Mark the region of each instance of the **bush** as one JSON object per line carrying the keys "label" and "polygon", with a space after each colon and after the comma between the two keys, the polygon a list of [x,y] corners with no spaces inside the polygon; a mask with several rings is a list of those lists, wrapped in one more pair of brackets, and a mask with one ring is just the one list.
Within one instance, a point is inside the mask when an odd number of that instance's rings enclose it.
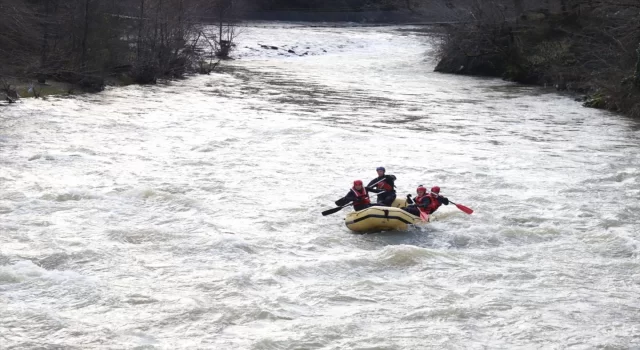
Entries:
{"label": "bush", "polygon": [[593,3],[591,7],[582,7],[580,12],[557,14],[541,12],[539,16],[529,15],[520,17],[517,23],[508,21],[501,7],[492,2],[481,2],[487,5],[471,12],[470,17],[448,28],[441,42],[436,71],[463,74],[496,76],[522,83],[554,86],[558,89],[592,94],[585,105],[590,107],[605,108],[640,117],[638,104],[640,100],[640,30],[636,24],[640,22],[640,12],[632,9],[633,4],[612,1],[605,3]]}

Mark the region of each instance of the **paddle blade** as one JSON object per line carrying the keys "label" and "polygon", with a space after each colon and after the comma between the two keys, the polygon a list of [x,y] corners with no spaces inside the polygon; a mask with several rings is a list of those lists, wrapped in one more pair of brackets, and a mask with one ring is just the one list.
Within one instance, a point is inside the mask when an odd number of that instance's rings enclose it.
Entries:
{"label": "paddle blade", "polygon": [[343,209],[342,205],[341,207],[339,207],[328,210],[322,212],[322,216],[325,216],[333,214]]}
{"label": "paddle blade", "polygon": [[455,204],[457,208],[466,213],[470,215],[474,212],[472,209],[460,204]]}
{"label": "paddle blade", "polygon": [[350,203],[350,201],[344,198],[342,198],[336,201],[335,202],[336,205],[339,206],[343,206],[349,203]]}
{"label": "paddle blade", "polygon": [[421,210],[419,210],[420,212],[420,217],[423,222],[427,222],[429,221],[429,217],[427,213]]}

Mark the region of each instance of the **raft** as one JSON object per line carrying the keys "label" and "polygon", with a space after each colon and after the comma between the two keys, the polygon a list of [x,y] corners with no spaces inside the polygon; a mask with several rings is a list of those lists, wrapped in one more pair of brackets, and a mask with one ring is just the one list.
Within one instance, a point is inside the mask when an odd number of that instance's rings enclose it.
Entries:
{"label": "raft", "polygon": [[345,218],[345,224],[351,230],[357,232],[368,232],[394,230],[407,230],[410,226],[415,225],[426,224],[420,218],[399,208],[406,206],[406,199],[396,199],[393,203],[393,207],[374,206],[358,211],[349,213]]}

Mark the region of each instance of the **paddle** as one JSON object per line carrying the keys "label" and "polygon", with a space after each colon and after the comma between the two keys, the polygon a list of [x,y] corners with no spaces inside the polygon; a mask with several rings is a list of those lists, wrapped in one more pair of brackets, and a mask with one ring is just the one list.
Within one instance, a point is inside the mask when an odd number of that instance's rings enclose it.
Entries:
{"label": "paddle", "polygon": [[[335,202],[336,205],[340,205],[338,207],[328,210],[322,212],[322,215],[325,216],[333,214],[350,205],[352,205],[352,201],[345,202],[343,197]],[[371,187],[385,180],[385,177],[377,182],[367,187]],[[384,190],[383,192],[380,193],[384,193]]]}
{"label": "paddle", "polygon": [[341,206],[328,210],[322,212],[322,216],[325,216],[333,214],[348,206],[352,205],[352,202],[350,202],[346,204],[342,206]]}
{"label": "paddle", "polygon": [[[453,204],[460,210],[470,215],[474,212],[472,209],[460,204],[455,203],[450,200],[449,199],[449,203]],[[440,196],[439,194],[431,192],[433,194],[437,194],[435,195]]]}
{"label": "paddle", "polygon": [[[333,214],[339,211],[344,208],[353,204],[352,201],[350,201],[345,204],[332,209],[327,210],[322,212],[322,216],[325,216]],[[342,198],[335,202],[337,206],[340,203],[344,203],[341,201],[345,198]],[[383,191],[379,193],[383,193],[386,191]]]}
{"label": "paddle", "polygon": [[429,218],[428,214],[424,211],[423,211],[421,207],[418,206],[416,202],[412,199],[410,195],[408,195],[407,198],[407,203],[410,204],[415,204],[415,205],[418,210],[420,214],[420,219],[424,222],[428,222]]}
{"label": "paddle", "polygon": [[460,204],[457,204],[451,201],[448,201],[451,203],[455,205],[456,205],[457,208],[466,213],[470,215],[474,212],[472,209]]}
{"label": "paddle", "polygon": [[419,206],[418,209],[420,213],[420,218],[423,222],[427,222],[429,221],[429,217],[427,213],[423,211]]}

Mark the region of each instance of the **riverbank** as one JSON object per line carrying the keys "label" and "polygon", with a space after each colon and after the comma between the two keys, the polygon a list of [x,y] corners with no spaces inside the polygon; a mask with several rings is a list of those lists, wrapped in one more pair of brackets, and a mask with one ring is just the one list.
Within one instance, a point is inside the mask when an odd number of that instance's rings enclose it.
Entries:
{"label": "riverbank", "polygon": [[121,76],[117,77],[112,77],[104,79],[100,89],[87,89],[84,85],[54,80],[48,80],[43,83],[38,82],[32,79],[24,78],[6,78],[2,79],[2,86],[0,86],[0,105],[13,103],[20,99],[27,98],[45,98],[49,96],[65,96],[99,92],[106,86],[127,86],[135,83],[132,79],[126,76]]}
{"label": "riverbank", "polygon": [[[16,1],[0,12],[0,99],[13,102],[22,96],[38,97],[83,92],[101,92],[109,84],[124,85],[134,82],[140,84],[152,84],[158,79],[168,79],[179,78],[193,72],[206,71],[216,58],[226,58],[233,45],[233,25],[209,32],[210,27],[202,23],[201,16],[214,10],[211,6],[195,0],[186,1],[141,2],[132,6],[124,1],[72,3],[65,6]],[[230,18],[230,13],[225,12],[221,18]]]}
{"label": "riverbank", "polygon": [[[12,78],[10,79],[3,79],[0,91],[0,104],[5,103],[11,103],[23,98],[44,98],[48,96],[64,96],[96,91],[85,90],[81,85],[62,81],[48,80],[44,83],[40,83],[34,80],[26,78]],[[117,79],[108,79],[104,81],[106,86],[124,86],[130,84],[125,81]]]}
{"label": "riverbank", "polygon": [[555,15],[543,12],[528,13],[514,22],[484,20],[472,23],[463,23],[449,26],[441,42],[439,60],[435,70],[439,72],[469,75],[493,76],[520,83],[552,87],[558,90],[574,92],[583,96],[585,106],[605,109],[640,118],[640,53],[637,48],[640,35],[637,29],[626,27],[625,22],[634,16],[627,12],[610,13],[603,21],[603,11],[595,11],[570,18],[563,14]]}
{"label": "riverbank", "polygon": [[73,82],[49,79],[44,82],[39,82],[35,79],[31,79],[27,77],[0,77],[0,106],[12,103],[23,98],[45,98],[48,96],[64,96],[100,92],[107,86],[126,86],[136,84],[142,85],[149,84],[155,84],[158,79],[178,79],[198,74],[209,74],[215,70],[221,61],[211,63],[207,62],[202,62],[197,66],[193,66],[187,72],[182,72],[178,75],[150,76],[149,80],[141,81],[135,79],[137,78],[127,73],[116,74],[103,78],[93,78],[90,85],[85,81]]}

